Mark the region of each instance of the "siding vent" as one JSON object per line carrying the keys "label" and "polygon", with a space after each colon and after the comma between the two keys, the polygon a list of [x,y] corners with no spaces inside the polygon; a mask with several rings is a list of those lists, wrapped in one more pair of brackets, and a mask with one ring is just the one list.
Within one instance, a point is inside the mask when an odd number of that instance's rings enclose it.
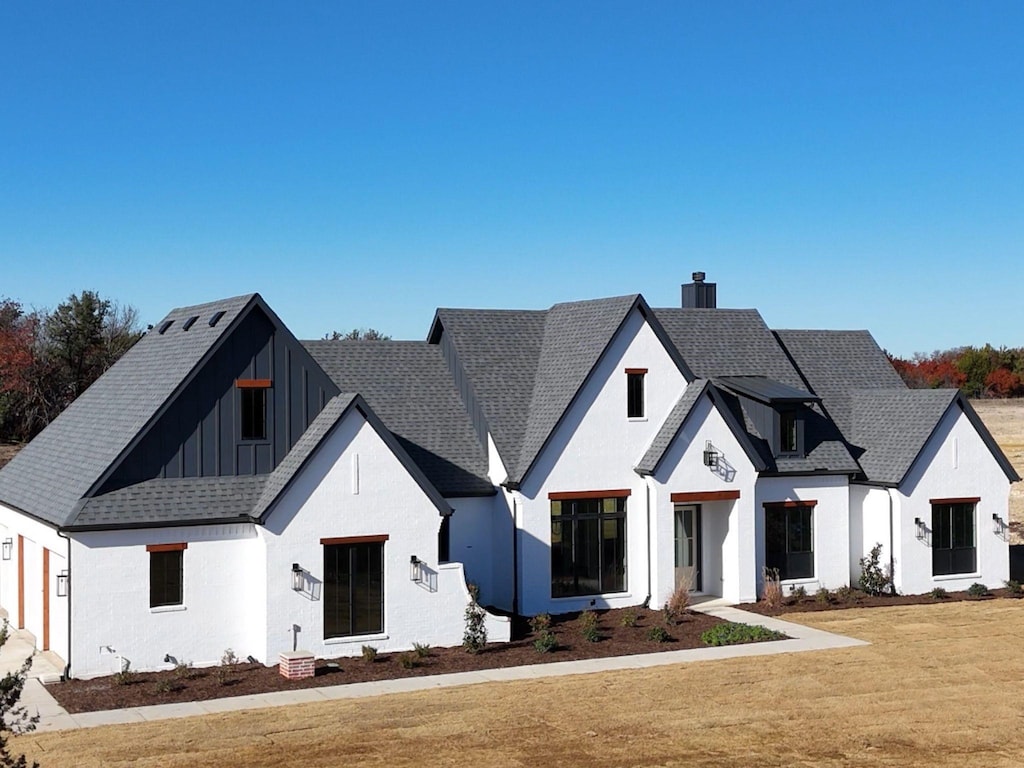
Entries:
{"label": "siding vent", "polygon": [[168,329],[170,328],[174,321],[172,320],[165,320],[158,328],[158,334],[161,335],[165,334]]}
{"label": "siding vent", "polygon": [[198,316],[192,316],[185,321],[182,327],[182,331],[188,331],[194,324],[198,320]]}
{"label": "siding vent", "polygon": [[224,315],[226,311],[218,311],[209,319],[209,326],[214,327],[220,320]]}

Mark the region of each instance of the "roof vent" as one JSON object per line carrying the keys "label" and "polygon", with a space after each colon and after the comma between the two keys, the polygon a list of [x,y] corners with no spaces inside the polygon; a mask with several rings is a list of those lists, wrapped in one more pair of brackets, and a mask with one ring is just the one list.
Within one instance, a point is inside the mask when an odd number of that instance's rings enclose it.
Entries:
{"label": "roof vent", "polygon": [[212,316],[209,321],[209,326],[214,327],[220,320],[224,315],[226,311],[217,311]]}
{"label": "roof vent", "polygon": [[188,331],[194,324],[198,320],[198,316],[192,316],[185,321],[182,327],[182,331]]}
{"label": "roof vent", "polygon": [[157,331],[159,335],[163,335],[170,328],[174,321],[172,320],[166,320],[158,327]]}
{"label": "roof vent", "polygon": [[682,308],[716,308],[716,283],[705,283],[705,273],[701,271],[692,273],[692,283],[682,285]]}

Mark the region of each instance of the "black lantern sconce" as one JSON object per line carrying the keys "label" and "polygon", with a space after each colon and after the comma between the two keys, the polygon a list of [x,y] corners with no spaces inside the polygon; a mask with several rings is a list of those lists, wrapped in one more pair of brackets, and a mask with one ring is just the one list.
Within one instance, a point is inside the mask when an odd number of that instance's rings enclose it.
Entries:
{"label": "black lantern sconce", "polygon": [[6,561],[11,559],[12,555],[13,547],[13,540],[10,538],[5,538],[2,543],[2,559]]}
{"label": "black lantern sconce", "polygon": [[298,563],[293,563],[291,570],[291,586],[294,591],[303,591],[304,585],[304,574],[302,569]]}
{"label": "black lantern sconce", "polygon": [[707,440],[703,454],[703,464],[711,469],[716,469],[718,465],[720,454],[713,446],[710,440]]}
{"label": "black lantern sconce", "polygon": [[916,539],[923,541],[927,538],[927,528],[924,522],[917,516],[914,520],[916,528]]}
{"label": "black lantern sconce", "polygon": [[69,583],[69,572],[66,570],[61,570],[56,577],[56,595],[59,597],[65,597],[68,595]]}
{"label": "black lantern sconce", "polygon": [[410,558],[410,578],[412,582],[419,583],[422,581],[422,561],[417,556],[413,555]]}
{"label": "black lantern sconce", "polygon": [[996,513],[992,513],[993,527],[993,532],[997,535],[1002,536],[1004,532],[1005,527],[1005,523],[1001,517]]}

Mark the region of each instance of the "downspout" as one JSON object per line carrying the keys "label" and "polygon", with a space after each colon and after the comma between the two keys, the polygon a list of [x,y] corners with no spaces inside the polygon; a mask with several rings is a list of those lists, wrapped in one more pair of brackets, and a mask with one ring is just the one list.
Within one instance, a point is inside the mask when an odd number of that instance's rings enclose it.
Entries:
{"label": "downspout", "polygon": [[512,543],[513,577],[512,612],[513,616],[519,616],[519,602],[518,598],[519,588],[518,538],[518,521],[517,517],[518,513],[516,499],[513,492],[512,497],[512,516],[513,530]]}
{"label": "downspout", "polygon": [[896,596],[895,577],[894,540],[894,505],[892,492],[892,488],[887,488],[889,507],[889,562],[890,584],[890,591],[892,595]]}
{"label": "downspout", "polygon": [[72,644],[72,619],[71,604],[74,580],[72,575],[71,560],[72,549],[71,544],[71,539],[67,536],[59,529],[56,529],[57,535],[67,541],[67,569],[68,573],[67,586],[67,654],[66,665],[62,674],[62,682],[70,679]]}
{"label": "downspout", "polygon": [[650,484],[645,477],[646,517],[646,555],[647,583],[647,593],[643,604],[644,608],[649,607],[652,596],[652,571],[651,562],[652,558],[651,541],[651,493]]}

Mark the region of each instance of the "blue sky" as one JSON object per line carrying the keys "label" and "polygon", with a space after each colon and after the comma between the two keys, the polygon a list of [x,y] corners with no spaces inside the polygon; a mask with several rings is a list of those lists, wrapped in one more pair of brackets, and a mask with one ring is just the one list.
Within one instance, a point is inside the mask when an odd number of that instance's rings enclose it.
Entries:
{"label": "blue sky", "polygon": [[718,284],[720,306],[758,307],[771,327],[870,328],[882,346],[902,355],[965,344],[1024,345],[1024,3],[710,3],[546,2],[264,3],[250,2],[8,3],[0,4],[0,295],[49,308],[86,287],[136,308],[150,324],[175,306],[258,290],[299,337],[368,325],[402,338],[423,338],[436,306],[545,307],[558,301],[641,292],[654,306],[676,306],[680,284],[699,268]]}

